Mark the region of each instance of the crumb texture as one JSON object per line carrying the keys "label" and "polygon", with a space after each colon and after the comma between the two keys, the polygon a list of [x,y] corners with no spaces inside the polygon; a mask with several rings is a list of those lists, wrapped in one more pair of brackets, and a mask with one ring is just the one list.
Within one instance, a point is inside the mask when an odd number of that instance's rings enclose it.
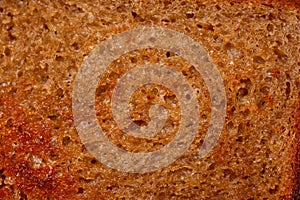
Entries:
{"label": "crumb texture", "polygon": [[[0,199],[10,200],[41,199],[192,199],[292,199],[296,193],[297,181],[299,187],[299,152],[300,66],[300,20],[299,5],[292,3],[285,4],[265,1],[250,1],[244,2],[224,0],[174,1],[163,0],[155,2],[145,0],[89,1],[70,0],[64,1],[11,1],[5,0],[0,3]],[[113,90],[121,77],[131,69],[148,63],[168,66],[183,75],[194,90],[199,103],[200,119],[198,132],[189,149],[176,161],[166,168],[144,174],[124,173],[108,168],[92,156],[83,145],[76,130],[72,113],[72,100],[73,82],[86,57],[97,45],[116,34],[142,26],[159,26],[183,33],[201,44],[205,49],[220,72],[224,82],[227,99],[226,119],[223,131],[214,150],[203,159],[198,158],[198,150],[204,139],[211,117],[211,104],[210,95],[203,79],[194,66],[172,51],[150,48],[139,49],[126,53],[111,63],[99,81],[95,96],[95,109],[98,121],[111,143],[130,152],[153,152],[165,146],[173,140],[180,124],[180,117],[181,108],[177,97],[169,88],[156,84],[144,85],[134,92],[130,99],[130,116],[137,125],[144,126],[150,123],[149,112],[151,105],[158,104],[169,110],[166,122],[159,134],[150,138],[137,138],[123,132],[115,123],[111,107]]]}

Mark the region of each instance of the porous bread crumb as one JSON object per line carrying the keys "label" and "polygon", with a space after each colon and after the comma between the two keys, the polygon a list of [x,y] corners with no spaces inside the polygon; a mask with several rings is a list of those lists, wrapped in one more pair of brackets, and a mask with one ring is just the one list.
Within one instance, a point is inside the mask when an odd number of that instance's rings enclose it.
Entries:
{"label": "porous bread crumb", "polygon": [[[299,5],[277,0],[272,3],[265,1],[178,1],[96,1],[86,2],[69,0],[64,2],[26,1],[1,1],[0,8],[0,174],[2,181],[0,185],[0,196],[9,199],[167,199],[291,199],[297,180],[296,171],[299,167],[299,159],[296,158],[299,147],[299,105],[300,77],[300,21]],[[116,34],[142,26],[154,25],[172,29],[184,33],[203,45],[222,75],[226,89],[227,101],[227,114],[225,126],[217,145],[207,157],[199,160],[197,150],[202,141],[210,119],[209,94],[200,75],[182,58],[164,50],[150,49],[141,49],[124,55],[110,65],[109,69],[99,83],[96,95],[96,110],[99,121],[111,142],[129,151],[153,151],[170,142],[176,131],[179,119],[178,112],[179,108],[176,98],[169,90],[160,86],[152,85],[136,92],[132,99],[132,117],[141,124],[149,122],[148,113],[149,103],[156,100],[172,108],[172,113],[164,129],[165,133],[149,141],[126,136],[126,140],[122,139],[122,134],[114,124],[109,108],[112,89],[119,77],[129,69],[147,62],[154,63],[163,63],[180,71],[194,87],[198,94],[201,110],[199,132],[189,150],[179,159],[168,167],[154,172],[143,174],[127,174],[108,168],[92,157],[82,144],[73,123],[71,94],[73,87],[72,83],[86,56],[101,42]],[[44,162],[38,168],[28,158],[38,158]],[[160,100],[159,92],[165,95]]]}

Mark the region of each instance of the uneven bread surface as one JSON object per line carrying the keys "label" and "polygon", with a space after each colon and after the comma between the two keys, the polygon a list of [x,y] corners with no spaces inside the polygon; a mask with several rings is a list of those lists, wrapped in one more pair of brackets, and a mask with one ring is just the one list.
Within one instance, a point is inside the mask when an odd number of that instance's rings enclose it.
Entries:
{"label": "uneven bread surface", "polygon": [[[300,23],[299,2],[287,1],[213,1],[118,1],[8,1],[0,1],[0,199],[186,199],[291,199],[296,198],[299,171],[299,147],[300,37]],[[151,139],[138,138],[125,134],[117,125],[111,110],[112,92],[119,79],[129,70],[147,63],[164,65],[180,72],[194,89],[199,103],[200,119],[198,132],[188,150],[177,160],[169,166],[156,171],[142,174],[121,172],[107,167],[92,156],[82,143],[76,130],[72,110],[72,94],[74,80],[85,59],[98,44],[109,39],[114,35],[144,26],[149,27],[162,27],[183,33],[202,45],[219,71],[224,83],[227,103],[225,124],[216,146],[206,157],[199,159],[198,149],[202,144],[211,119],[211,101],[209,92],[202,77],[192,65],[179,55],[167,50],[150,48],[139,49],[124,54],[110,64],[101,78],[95,94],[95,109],[98,121],[111,143],[130,152],[153,152],[173,141],[181,121],[179,100],[170,89],[161,85],[151,84],[142,86],[130,98],[130,115],[137,124],[143,126],[150,122],[149,111],[151,105],[158,104],[169,110],[168,118],[161,132]]]}

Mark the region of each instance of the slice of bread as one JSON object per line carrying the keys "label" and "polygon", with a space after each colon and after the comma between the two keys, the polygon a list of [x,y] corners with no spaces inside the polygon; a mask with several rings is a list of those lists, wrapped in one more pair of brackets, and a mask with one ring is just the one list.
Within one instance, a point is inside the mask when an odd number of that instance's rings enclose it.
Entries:
{"label": "slice of bread", "polygon": [[[86,1],[13,1],[5,0],[0,3],[0,199],[181,199],[300,199],[299,187],[300,143],[300,11],[300,2],[295,0],[275,1],[192,0],[188,1],[174,0],[150,1],[146,0]],[[211,94],[205,78],[190,61],[180,54],[176,53],[177,49],[139,48],[125,53],[108,64],[99,79],[95,94],[95,105],[91,105],[95,111],[99,124],[110,144],[133,154],[155,152],[167,146],[174,140],[184,118],[181,114],[185,108],[174,91],[162,84],[149,84],[141,86],[134,92],[129,100],[131,107],[129,115],[138,126],[145,127],[151,123],[151,106],[159,104],[169,112],[163,127],[157,135],[149,138],[139,138],[123,132],[115,120],[111,105],[113,93],[122,77],[132,69],[149,64],[163,65],[180,73],[195,92],[199,108],[199,126],[190,146],[176,161],[156,170],[143,173],[131,173],[109,167],[94,155],[83,142],[76,125],[72,109],[74,82],[80,72],[97,63],[87,62],[88,58],[100,52],[99,46],[117,38],[119,34],[136,30],[142,27],[159,27],[179,33],[196,42],[209,57],[209,62],[218,69],[226,95],[226,119],[216,144],[204,157],[199,157],[199,150],[203,145],[213,117]],[[86,88],[93,81],[87,78]],[[127,41],[130,46],[135,39]],[[168,160],[168,155],[161,162]],[[177,43],[168,42],[171,46]],[[189,48],[188,42],[184,48]],[[168,45],[166,41],[160,43]]]}

